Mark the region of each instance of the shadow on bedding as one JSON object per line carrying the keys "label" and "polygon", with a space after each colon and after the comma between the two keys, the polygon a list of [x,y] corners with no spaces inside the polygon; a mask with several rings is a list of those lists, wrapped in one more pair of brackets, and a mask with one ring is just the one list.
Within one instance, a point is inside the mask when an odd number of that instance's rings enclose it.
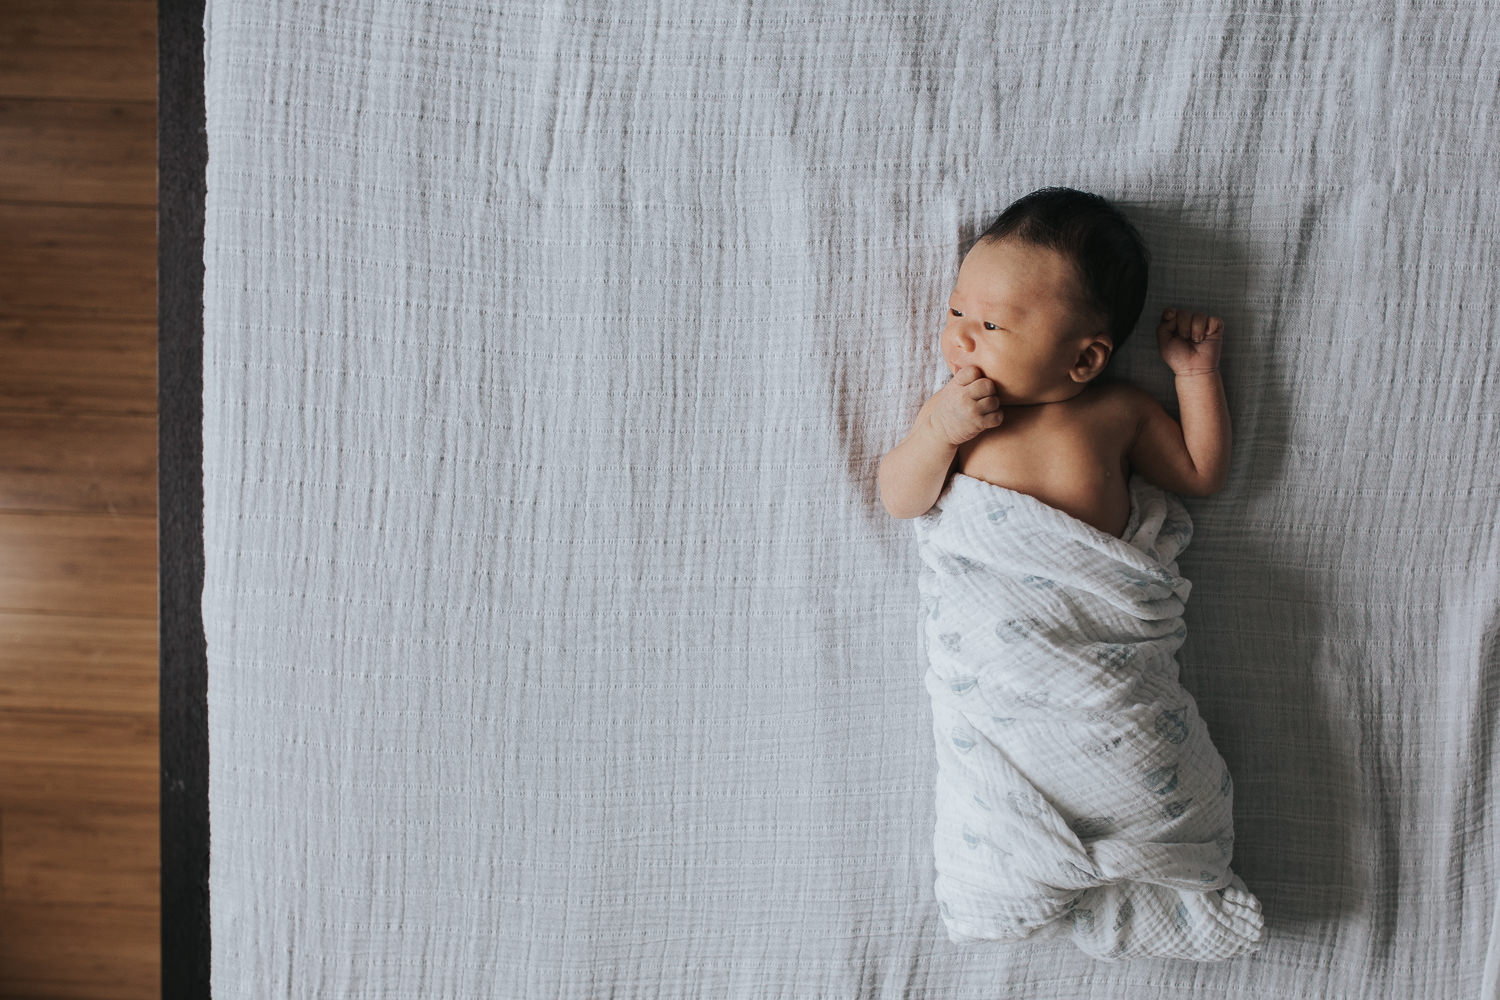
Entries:
{"label": "shadow on bedding", "polygon": [[[1336,578],[1306,569],[1297,525],[1273,521],[1274,539],[1252,525],[1226,522],[1248,510],[1276,510],[1293,433],[1292,370],[1275,349],[1284,307],[1299,289],[1272,287],[1289,262],[1263,260],[1268,252],[1234,231],[1195,225],[1193,219],[1225,214],[1190,206],[1123,203],[1122,208],[1140,229],[1154,256],[1146,315],[1173,301],[1216,310],[1226,321],[1224,376],[1235,436],[1235,451],[1228,488],[1214,499],[1187,502],[1203,538],[1183,556],[1184,573],[1197,584],[1186,611],[1188,637],[1181,654],[1184,685],[1194,694],[1235,779],[1235,868],[1261,900],[1270,940],[1304,922],[1319,922],[1349,910],[1371,911],[1371,887],[1392,882],[1361,865],[1396,864],[1395,820],[1383,813],[1396,798],[1395,773],[1369,773],[1380,761],[1360,761],[1361,734],[1350,720],[1344,678],[1366,668],[1326,638],[1340,594]],[[1138,329],[1120,360],[1120,375],[1149,391],[1175,414],[1172,378],[1151,349],[1152,337]],[[1318,208],[1306,203],[1277,238],[1276,252],[1307,253]],[[1375,914],[1374,933],[1393,926],[1393,914]]]}
{"label": "shadow on bedding", "polygon": [[[1396,865],[1400,849],[1390,815],[1398,776],[1360,758],[1362,735],[1352,723],[1343,679],[1366,667],[1327,639],[1340,596],[1337,580],[1305,568],[1306,544],[1296,525],[1273,522],[1276,538],[1251,524],[1228,524],[1225,519],[1250,510],[1277,510],[1294,421],[1290,365],[1275,348],[1284,312],[1302,290],[1277,286],[1275,274],[1303,273],[1305,261],[1267,260],[1272,248],[1253,245],[1249,235],[1193,222],[1233,214],[1194,206],[1124,203],[1121,207],[1140,229],[1154,256],[1146,315],[1173,301],[1214,309],[1226,320],[1224,376],[1236,440],[1232,471],[1226,492],[1206,501],[1187,501],[1203,538],[1184,555],[1184,573],[1198,585],[1187,609],[1188,639],[1181,653],[1184,685],[1193,692],[1236,781],[1234,867],[1261,900],[1269,937],[1352,910],[1374,912],[1373,934],[1389,933],[1395,914],[1378,911],[1372,886],[1391,883],[1373,865]],[[1138,329],[1120,360],[1120,376],[1143,386],[1174,413],[1172,378]],[[1312,246],[1317,205],[1306,202],[1275,238],[1275,254],[1305,255]]]}
{"label": "shadow on bedding", "polygon": [[[1355,863],[1397,863],[1400,844],[1360,842],[1361,831],[1393,831],[1396,824],[1382,812],[1380,787],[1398,776],[1361,774],[1379,762],[1359,760],[1361,735],[1350,723],[1346,694],[1329,679],[1360,669],[1328,641],[1327,603],[1333,596],[1294,568],[1240,575],[1220,566],[1217,573],[1199,572],[1201,601],[1187,605],[1188,638],[1181,653],[1183,685],[1192,691],[1235,780],[1235,868],[1261,900],[1269,937],[1352,910],[1371,911],[1370,888],[1386,880]],[[1265,567],[1286,559],[1287,550],[1269,547],[1257,551],[1240,546],[1246,565]],[[1393,925],[1377,913],[1372,930]]]}

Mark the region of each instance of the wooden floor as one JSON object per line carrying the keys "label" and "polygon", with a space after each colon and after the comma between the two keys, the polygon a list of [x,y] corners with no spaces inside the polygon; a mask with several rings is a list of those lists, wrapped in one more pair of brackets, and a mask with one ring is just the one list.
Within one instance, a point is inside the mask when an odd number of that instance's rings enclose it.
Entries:
{"label": "wooden floor", "polygon": [[0,997],[144,998],[160,995],[156,534],[155,263],[156,8],[154,0],[4,0],[0,7]]}

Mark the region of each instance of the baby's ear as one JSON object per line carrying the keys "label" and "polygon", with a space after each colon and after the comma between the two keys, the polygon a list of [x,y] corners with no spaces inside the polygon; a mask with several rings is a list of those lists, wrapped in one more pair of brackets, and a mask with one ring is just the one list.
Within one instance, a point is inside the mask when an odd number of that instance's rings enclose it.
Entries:
{"label": "baby's ear", "polygon": [[1073,381],[1083,383],[1090,381],[1103,372],[1112,354],[1113,349],[1111,339],[1106,335],[1099,335],[1089,342],[1079,354],[1069,373]]}

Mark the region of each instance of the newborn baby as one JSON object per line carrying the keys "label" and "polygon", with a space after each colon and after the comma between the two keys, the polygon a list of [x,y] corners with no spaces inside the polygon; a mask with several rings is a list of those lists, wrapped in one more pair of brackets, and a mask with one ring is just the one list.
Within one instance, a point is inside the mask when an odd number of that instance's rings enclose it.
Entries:
{"label": "newborn baby", "polygon": [[881,499],[892,516],[909,519],[929,511],[953,471],[1030,495],[1118,538],[1130,511],[1127,485],[1132,468],[1160,487],[1181,495],[1206,496],[1222,488],[1227,474],[1231,435],[1224,390],[1218,371],[1223,332],[1222,320],[1199,312],[1165,309],[1156,333],[1160,354],[1175,374],[1182,426],[1144,391],[1121,382],[1095,382],[1135,325],[1145,298],[1147,263],[1144,247],[1131,225],[1101,198],[1074,191],[1051,189],[1029,195],[1008,208],[965,257],[950,298],[940,350],[954,378],[925,402],[906,437],[884,457],[878,473]]}
{"label": "newborn baby", "polygon": [[1259,902],[1232,870],[1232,780],[1179,676],[1174,655],[1187,634],[1181,617],[1191,584],[1179,575],[1176,559],[1192,537],[1191,519],[1173,493],[1206,496],[1225,484],[1230,443],[1228,414],[1218,367],[1224,324],[1216,317],[1167,308],[1156,331],[1160,354],[1175,373],[1182,425],[1138,387],[1097,380],[1141,313],[1148,259],[1135,229],[1101,197],[1064,189],[1046,189],[1011,205],[966,255],[950,298],[940,349],[952,378],[924,403],[909,434],[883,458],[879,472],[881,498],[892,516],[914,519],[922,560],[921,591],[938,762],[934,847],[938,906],[952,941],[963,943],[1071,933],[1077,946],[1106,961],[1147,955],[1215,961],[1258,949],[1263,929]]}

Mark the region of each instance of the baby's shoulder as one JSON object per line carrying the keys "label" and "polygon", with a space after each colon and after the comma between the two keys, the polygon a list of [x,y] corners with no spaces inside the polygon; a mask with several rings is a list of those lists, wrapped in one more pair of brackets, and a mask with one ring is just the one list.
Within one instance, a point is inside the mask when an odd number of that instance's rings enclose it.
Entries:
{"label": "baby's shoulder", "polygon": [[1088,398],[1087,410],[1091,419],[1107,421],[1112,424],[1124,424],[1135,425],[1154,401],[1148,393],[1131,383],[1118,380],[1111,380],[1090,386],[1086,394]]}

